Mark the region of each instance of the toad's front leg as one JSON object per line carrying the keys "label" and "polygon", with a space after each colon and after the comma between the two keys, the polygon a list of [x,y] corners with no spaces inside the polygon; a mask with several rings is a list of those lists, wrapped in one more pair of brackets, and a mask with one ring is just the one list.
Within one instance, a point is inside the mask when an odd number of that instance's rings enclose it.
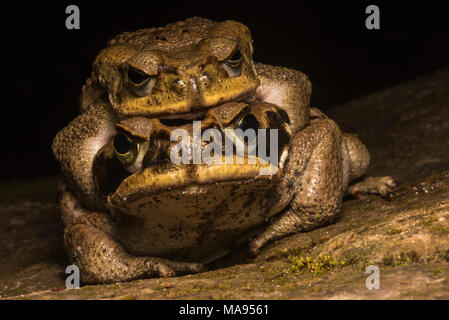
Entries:
{"label": "toad's front leg", "polygon": [[130,255],[114,238],[116,226],[108,215],[101,213],[91,213],[89,214],[75,218],[73,222],[66,226],[64,233],[64,245],[73,263],[80,268],[80,278],[83,283],[107,283],[125,281],[147,277],[170,277],[180,274],[197,273],[207,270],[204,266],[196,263],[178,262],[158,258],[135,256]]}
{"label": "toad's front leg", "polygon": [[256,94],[256,98],[262,101],[275,104],[288,113],[290,121],[290,127],[294,133],[309,123],[309,106],[312,87],[310,82],[306,75],[297,70],[276,66],[259,63],[255,63],[255,68],[261,85],[257,88]]}

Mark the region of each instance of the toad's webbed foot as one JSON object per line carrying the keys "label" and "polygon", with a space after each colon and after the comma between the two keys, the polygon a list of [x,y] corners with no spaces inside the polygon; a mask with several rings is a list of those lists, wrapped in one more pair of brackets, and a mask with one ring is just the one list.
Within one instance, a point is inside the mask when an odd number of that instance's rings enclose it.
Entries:
{"label": "toad's webbed foot", "polygon": [[351,185],[348,189],[348,194],[353,195],[356,199],[361,199],[365,198],[369,194],[379,194],[384,198],[388,200],[392,200],[394,198],[394,194],[393,190],[397,187],[398,183],[390,176],[383,176],[381,177],[367,177],[362,180]]}

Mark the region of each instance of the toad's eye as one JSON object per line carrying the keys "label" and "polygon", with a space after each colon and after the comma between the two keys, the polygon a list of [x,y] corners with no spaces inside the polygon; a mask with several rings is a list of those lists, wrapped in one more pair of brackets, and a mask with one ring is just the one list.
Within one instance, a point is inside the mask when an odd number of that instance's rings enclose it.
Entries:
{"label": "toad's eye", "polygon": [[114,139],[114,148],[117,153],[121,155],[125,155],[131,152],[133,145],[132,141],[128,138],[123,135],[119,134]]}
{"label": "toad's eye", "polygon": [[242,64],[243,58],[241,53],[238,49],[223,63],[223,66],[228,73],[230,77],[236,77],[240,75],[242,70]]}
{"label": "toad's eye", "polygon": [[131,83],[136,86],[140,86],[150,79],[150,76],[145,74],[141,72],[136,70],[131,69],[129,70],[128,71],[128,78]]}
{"label": "toad's eye", "polygon": [[140,71],[130,68],[127,72],[127,76],[128,82],[132,90],[136,95],[141,97],[149,95],[156,81],[156,77],[148,75]]}
{"label": "toad's eye", "polygon": [[240,66],[242,61],[242,56],[240,51],[238,50],[232,54],[232,56],[225,62],[231,67],[235,67],[233,68]]}
{"label": "toad's eye", "polygon": [[247,114],[239,121],[237,126],[236,129],[240,129],[241,130],[236,130],[236,135],[240,137],[240,139],[244,140],[247,144],[251,144],[255,142],[258,132],[259,126],[259,122],[255,116],[251,114]]}
{"label": "toad's eye", "polygon": [[144,156],[147,149],[147,144],[143,143],[137,143],[133,141],[127,136],[123,134],[118,134],[114,139],[113,144],[115,157],[119,160],[123,167],[130,172],[133,173],[137,171],[141,168],[143,156]]}
{"label": "toad's eye", "polygon": [[134,143],[131,139],[124,135],[120,134],[115,136],[113,145],[114,147],[114,152],[117,158],[125,167],[129,166],[133,164],[137,156],[138,151],[138,147],[136,143]]}
{"label": "toad's eye", "polygon": [[242,118],[238,124],[238,128],[239,128],[243,131],[250,129],[257,131],[259,127],[259,123],[257,119],[254,115],[250,114],[248,114]]}

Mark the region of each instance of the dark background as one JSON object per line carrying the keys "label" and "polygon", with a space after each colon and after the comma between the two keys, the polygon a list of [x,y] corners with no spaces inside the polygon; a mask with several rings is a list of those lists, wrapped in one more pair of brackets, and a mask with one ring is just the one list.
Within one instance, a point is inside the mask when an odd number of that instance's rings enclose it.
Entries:
{"label": "dark background", "polygon": [[[419,3],[404,1],[340,1],[336,4],[326,1],[299,1],[293,4],[280,1],[261,2],[225,1],[208,1],[210,2],[142,1],[97,2],[93,3],[78,1],[51,3],[2,3],[1,10],[3,67],[2,122],[2,144],[0,179],[25,178],[57,174],[58,168],[50,150],[51,141],[56,133],[78,114],[78,99],[81,86],[90,73],[93,60],[106,41],[120,32],[155,26],[160,26],[195,15],[218,20],[233,19],[245,23],[252,31],[255,48],[255,60],[269,64],[280,65],[300,70],[309,76],[313,85],[312,104],[324,110],[354,98],[449,66],[449,13],[440,1],[423,1]],[[65,26],[65,7],[70,4],[78,4],[81,14],[81,30],[67,30]],[[381,14],[381,30],[367,30],[365,26],[365,7],[370,4],[379,5]]]}

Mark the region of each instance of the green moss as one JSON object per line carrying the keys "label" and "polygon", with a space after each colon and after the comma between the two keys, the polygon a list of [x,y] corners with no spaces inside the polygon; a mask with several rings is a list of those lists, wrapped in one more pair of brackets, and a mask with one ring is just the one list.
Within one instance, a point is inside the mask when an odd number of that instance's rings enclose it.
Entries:
{"label": "green moss", "polygon": [[369,258],[376,249],[376,243],[370,243],[363,246],[365,247],[350,248],[344,251],[341,255],[341,259],[345,261],[345,265],[359,265],[360,270],[365,270],[367,266],[373,264],[373,263]]}
{"label": "green moss", "polygon": [[395,261],[395,265],[403,265],[408,264],[412,261],[411,260],[407,255],[402,252],[401,252],[399,256]]}
{"label": "green moss", "polygon": [[392,255],[388,253],[382,258],[382,264],[386,266],[394,266],[394,259],[393,255]]}
{"label": "green moss", "polygon": [[232,286],[228,283],[220,283],[219,285],[218,283],[217,289],[224,290],[231,290],[232,288]]}
{"label": "green moss", "polygon": [[411,251],[409,251],[406,253],[407,257],[412,261],[410,262],[416,263],[420,261],[418,253],[414,250]]}
{"label": "green moss", "polygon": [[343,246],[340,242],[336,242],[334,245],[334,248],[332,249],[336,250],[342,248]]}
{"label": "green moss", "polygon": [[388,235],[392,235],[397,234],[402,232],[402,230],[401,229],[393,228],[395,227],[391,228],[385,233]]}
{"label": "green moss", "polygon": [[406,265],[411,263],[414,262],[414,263],[419,262],[419,257],[416,251],[413,250],[406,253],[402,252],[399,253],[399,255],[395,255],[388,253],[384,256],[382,260],[382,264],[386,266],[393,266]]}
{"label": "green moss", "polygon": [[421,225],[425,227],[427,227],[431,225],[431,224],[437,220],[437,218],[435,217],[430,217],[428,218],[427,218],[421,222]]}
{"label": "green moss", "polygon": [[280,254],[285,257],[288,257],[290,254],[288,249],[287,248],[283,248],[285,249],[280,250]]}
{"label": "green moss", "polygon": [[208,288],[207,287],[202,285],[194,284],[190,290],[191,293],[199,293],[207,291]]}
{"label": "green moss", "polygon": [[292,264],[291,269],[292,271],[297,272],[307,271],[315,275],[320,275],[337,267],[342,267],[346,265],[346,261],[339,261],[333,257],[328,255],[323,255],[321,254],[314,258],[308,256],[306,257],[290,256],[289,259]]}
{"label": "green moss", "polygon": [[432,273],[435,275],[438,275],[442,273],[443,271],[441,267],[438,267],[433,270],[432,269]]}

